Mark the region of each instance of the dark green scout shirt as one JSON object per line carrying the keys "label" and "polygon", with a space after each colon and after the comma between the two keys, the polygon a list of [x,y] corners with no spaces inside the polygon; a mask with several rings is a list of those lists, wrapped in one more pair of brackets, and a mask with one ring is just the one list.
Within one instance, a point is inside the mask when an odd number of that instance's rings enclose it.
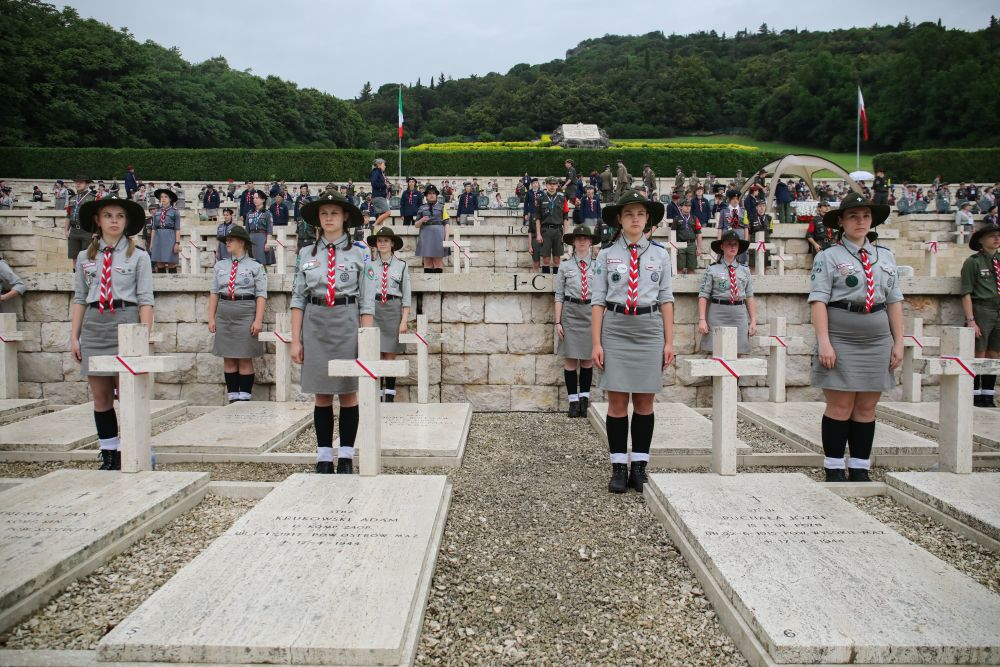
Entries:
{"label": "dark green scout shirt", "polygon": [[974,300],[998,300],[997,277],[993,262],[994,257],[1000,260],[1000,254],[988,256],[982,252],[980,252],[966,259],[961,270],[961,295],[970,294]]}

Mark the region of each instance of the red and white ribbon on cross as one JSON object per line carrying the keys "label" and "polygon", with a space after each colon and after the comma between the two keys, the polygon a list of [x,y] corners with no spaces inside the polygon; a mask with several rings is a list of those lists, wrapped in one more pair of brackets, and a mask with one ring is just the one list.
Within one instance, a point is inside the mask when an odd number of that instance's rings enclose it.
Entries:
{"label": "red and white ribbon on cross", "polygon": [[200,246],[193,241],[193,240],[189,238],[188,241],[189,244],[196,249],[200,250]]}
{"label": "red and white ribbon on cross", "polygon": [[359,359],[355,359],[357,365],[361,367],[365,372],[369,376],[375,380],[379,380],[379,376],[370,369]]}
{"label": "red and white ribbon on cross", "polygon": [[470,255],[466,251],[463,246],[462,246],[457,242],[453,239],[451,241],[462,253],[465,257],[471,260],[472,259]]}
{"label": "red and white ribbon on cross", "polygon": [[679,251],[680,250],[676,244],[672,241],[668,241],[669,245],[674,248],[674,249]]}
{"label": "red and white ribbon on cross", "polygon": [[116,359],[134,376],[144,375],[148,374],[144,372],[137,372],[132,368],[128,364],[121,356],[116,355]]}
{"label": "red and white ribbon on cross", "polygon": [[16,342],[17,341],[8,340],[2,336],[0,336],[0,343],[7,343],[12,344]]}
{"label": "red and white ribbon on cross", "polygon": [[927,249],[929,252],[936,253],[938,252],[938,241],[931,241],[926,243],[928,247]]}
{"label": "red and white ribbon on cross", "polygon": [[787,345],[783,339],[779,336],[775,335],[772,335],[769,337],[777,341],[782,347],[787,348]]}
{"label": "red and white ribbon on cross", "polygon": [[739,379],[740,375],[729,365],[725,359],[717,357],[711,357],[711,359],[720,363],[734,378]]}
{"label": "red and white ribbon on cross", "polygon": [[414,332],[414,334],[425,346],[429,347],[429,345],[425,338],[418,332]]}
{"label": "red and white ribbon on cross", "polygon": [[765,252],[767,249],[766,243],[763,241],[759,241],[756,250],[758,252]]}
{"label": "red and white ribbon on cross", "polygon": [[921,349],[923,349],[923,346],[919,339],[915,336],[911,335],[904,335],[904,338],[909,339],[913,341],[915,345]]}
{"label": "red and white ribbon on cross", "polygon": [[966,364],[960,357],[947,355],[942,355],[940,359],[955,361],[970,377],[975,377],[976,373],[969,368]]}
{"label": "red and white ribbon on cross", "polygon": [[288,344],[291,342],[285,338],[278,332],[272,332],[276,339],[283,343]]}

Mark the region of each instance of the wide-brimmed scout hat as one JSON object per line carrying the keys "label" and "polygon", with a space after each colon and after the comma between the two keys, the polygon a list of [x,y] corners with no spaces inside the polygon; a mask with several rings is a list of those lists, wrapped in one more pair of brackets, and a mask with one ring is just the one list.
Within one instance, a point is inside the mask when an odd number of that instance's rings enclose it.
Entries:
{"label": "wide-brimmed scout hat", "polygon": [[304,221],[315,227],[320,227],[318,212],[321,206],[329,204],[340,206],[344,211],[347,219],[344,224],[345,228],[359,226],[364,223],[364,217],[360,209],[339,192],[332,190],[327,190],[316,199],[307,203],[300,208],[300,213]]}
{"label": "wide-brimmed scout hat", "polygon": [[160,188],[154,191],[154,197],[158,200],[163,194],[167,194],[170,199],[171,203],[176,203],[178,197],[176,193],[171,190],[167,188]]}
{"label": "wide-brimmed scout hat", "polygon": [[224,241],[229,238],[239,239],[245,242],[248,248],[253,245],[251,236],[244,226],[237,225],[233,225],[227,233],[220,237]]}
{"label": "wide-brimmed scout hat", "polygon": [[561,183],[560,179],[556,177],[552,176],[550,176],[545,178],[545,184],[557,184]]}
{"label": "wide-brimmed scout hat", "polygon": [[724,242],[731,240],[735,240],[739,242],[739,248],[737,254],[742,254],[747,251],[750,245],[750,241],[741,238],[737,232],[733,230],[728,230],[723,233],[721,237],[714,241],[710,245],[712,252],[722,255],[722,246]]}
{"label": "wide-brimmed scout hat", "polygon": [[576,225],[571,232],[564,234],[563,239],[564,244],[572,245],[576,237],[585,237],[589,239],[593,242],[597,242],[599,238],[594,231],[588,225]]}
{"label": "wide-brimmed scout hat", "polygon": [[650,217],[650,224],[657,224],[664,218],[665,208],[662,202],[656,201],[650,201],[638,191],[633,189],[625,192],[618,200],[615,204],[607,206],[602,209],[602,218],[607,225],[615,226],[619,226],[618,216],[622,209],[627,205],[635,203],[642,204],[646,209]]}
{"label": "wide-brimmed scout hat", "polygon": [[74,183],[83,182],[88,184],[93,183],[92,179],[85,175],[77,175],[74,179]]}
{"label": "wide-brimmed scout hat", "polygon": [[110,194],[99,200],[92,200],[85,203],[80,207],[79,214],[80,227],[85,231],[96,234],[99,230],[95,218],[102,208],[111,205],[119,206],[125,210],[128,221],[124,232],[126,236],[132,236],[140,232],[145,225],[146,217],[145,211],[141,205],[127,198],[120,197],[116,194]]}
{"label": "wide-brimmed scout hat", "polygon": [[981,240],[983,236],[995,232],[1000,232],[1000,225],[991,224],[983,227],[974,233],[971,237],[969,243],[969,248],[974,251],[979,252],[982,248]]}
{"label": "wide-brimmed scout hat", "polygon": [[371,247],[376,248],[378,238],[388,238],[392,240],[392,251],[395,252],[401,249],[403,245],[403,239],[395,234],[393,229],[389,227],[382,227],[374,234],[368,236],[366,240],[367,244]]}
{"label": "wide-brimmed scout hat", "polygon": [[862,208],[866,207],[871,210],[872,218],[872,227],[875,227],[883,223],[889,217],[890,209],[889,205],[880,204],[876,204],[862,195],[855,192],[849,192],[840,203],[839,208],[833,209],[824,214],[823,221],[828,227],[835,228],[840,228],[840,219],[843,212],[852,208]]}

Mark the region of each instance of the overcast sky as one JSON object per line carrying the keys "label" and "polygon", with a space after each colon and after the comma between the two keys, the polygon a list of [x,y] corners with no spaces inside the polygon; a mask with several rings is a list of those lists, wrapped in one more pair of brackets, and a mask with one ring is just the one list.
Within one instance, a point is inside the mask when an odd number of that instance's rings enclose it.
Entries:
{"label": "overcast sky", "polygon": [[743,28],[755,29],[765,21],[771,29],[794,28],[820,30],[858,26],[897,24],[906,15],[915,23],[941,19],[945,27],[975,30],[986,27],[991,13],[999,13],[995,1],[975,0],[945,3],[922,0],[842,0],[824,5],[810,4],[697,0],[693,2],[578,0],[569,3],[544,0],[503,0],[489,3],[428,0],[421,2],[355,0],[351,2],[306,0],[211,2],[188,0],[157,2],[129,0],[77,0],[67,3],[85,17],[91,17],[118,28],[125,27],[140,41],[151,40],[168,47],[178,47],[184,59],[196,63],[221,54],[234,69],[249,69],[260,76],[273,75],[346,98],[355,98],[366,80],[375,88],[389,82],[411,83],[441,73],[457,78],[472,74],[503,73],[518,63],[538,64],[561,57],[583,39],[611,34],[644,34],[655,30],[683,34],[712,29],[730,35]]}

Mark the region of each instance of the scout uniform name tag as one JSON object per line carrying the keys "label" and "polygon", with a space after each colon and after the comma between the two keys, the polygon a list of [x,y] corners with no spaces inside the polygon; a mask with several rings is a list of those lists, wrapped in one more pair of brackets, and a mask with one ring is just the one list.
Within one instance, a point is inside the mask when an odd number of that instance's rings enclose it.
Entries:
{"label": "scout uniform name tag", "polygon": [[605,262],[609,265],[614,264],[619,264],[623,261],[621,259],[613,258],[607,258]]}
{"label": "scout uniform name tag", "polygon": [[623,274],[627,273],[628,269],[625,265],[620,265],[616,267],[616,270],[618,274]]}

